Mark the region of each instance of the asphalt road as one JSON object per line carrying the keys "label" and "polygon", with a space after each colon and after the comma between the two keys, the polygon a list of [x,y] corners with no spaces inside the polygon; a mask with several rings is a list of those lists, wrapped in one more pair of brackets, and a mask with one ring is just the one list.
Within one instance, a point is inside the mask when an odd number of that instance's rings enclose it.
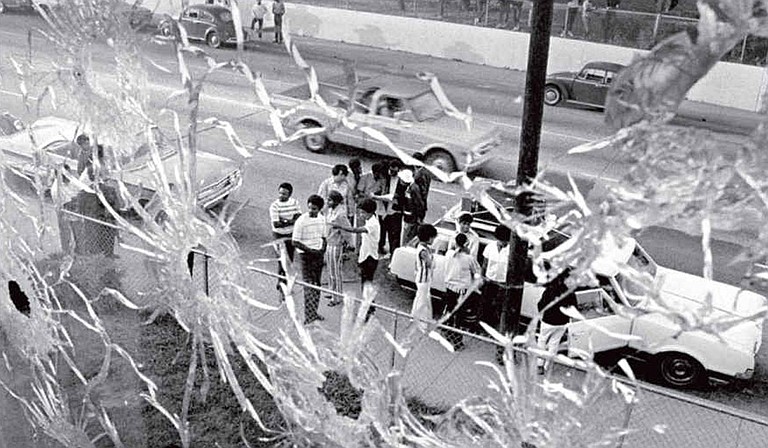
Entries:
{"label": "asphalt road", "polygon": [[[210,76],[203,90],[200,118],[214,116],[230,122],[254,156],[244,159],[234,151],[224,135],[218,131],[205,132],[201,137],[201,148],[244,162],[245,183],[234,199],[248,204],[236,221],[234,230],[247,256],[256,257],[268,255],[260,246],[271,238],[268,223],[267,210],[279,182],[291,181],[301,202],[330,174],[330,166],[359,156],[368,167],[375,158],[350,148],[337,148],[324,154],[311,154],[297,143],[273,149],[258,148],[258,143],[273,137],[263,114],[253,107],[254,95],[243,77],[231,72],[217,72]],[[419,71],[436,72],[450,98],[462,110],[469,105],[482,118],[494,121],[505,129],[505,143],[497,161],[477,174],[498,179],[511,179],[516,169],[517,151],[524,73],[395,52],[302,38],[296,40],[305,59],[316,68],[320,79],[342,74],[342,59],[353,59],[360,74],[385,74],[408,77]],[[578,108],[546,108],[540,167],[550,173],[548,178],[558,185],[566,186],[565,172],[574,173],[582,190],[588,191],[597,177],[601,181],[617,181],[625,168],[612,163],[612,155],[603,153],[569,156],[566,151],[576,145],[609,135],[600,111]],[[36,17],[14,14],[0,15],[0,107],[26,119],[34,118],[21,104],[14,73],[8,57],[27,58],[27,30],[43,26]],[[660,265],[700,275],[703,265],[699,238],[672,229],[653,227],[637,237]],[[280,92],[304,82],[304,74],[295,66],[283,47],[273,44],[266,40],[248,44],[245,61],[255,70],[260,71],[269,92]],[[764,399],[768,397],[768,343],[759,355],[756,378],[748,384],[704,394],[755,412],[762,412]],[[180,88],[179,77],[150,67],[151,108],[156,111],[164,106],[181,112],[186,105],[179,99],[169,101],[168,96]],[[744,271],[744,265],[729,263],[742,247],[731,242],[716,240],[714,244],[715,279],[736,285]],[[451,185],[434,185],[430,200],[429,218],[437,218],[457,201],[458,187]],[[115,81],[115,66],[105,45],[93,52],[93,72],[106,87]],[[33,34],[31,58],[37,66],[47,66],[52,61],[67,64],[42,37]],[[176,60],[169,47],[146,43],[142,56],[175,72]],[[736,123],[728,124],[728,112],[716,112],[717,119],[707,121],[711,126],[739,128]],[[206,69],[202,60],[189,59],[189,66],[195,77]],[[212,52],[220,61],[234,57],[234,49],[223,48]],[[689,122],[697,122],[695,114],[704,113],[694,105]],[[392,300],[404,302],[409,299],[404,295]],[[46,104],[42,113],[53,113]],[[710,115],[713,108],[703,108]]]}

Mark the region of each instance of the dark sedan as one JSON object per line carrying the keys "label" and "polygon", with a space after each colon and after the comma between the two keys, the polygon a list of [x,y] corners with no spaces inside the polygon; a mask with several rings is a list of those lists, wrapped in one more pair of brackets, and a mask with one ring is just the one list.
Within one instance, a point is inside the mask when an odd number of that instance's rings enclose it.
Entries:
{"label": "dark sedan", "polygon": [[545,104],[552,106],[565,102],[603,108],[608,90],[612,81],[625,66],[613,62],[588,62],[579,72],[561,72],[552,74],[547,77],[545,88]]}
{"label": "dark sedan", "polygon": [[159,24],[159,31],[164,36],[171,36],[176,34],[177,24],[183,25],[189,39],[205,41],[210,47],[217,48],[223,43],[236,43],[235,25],[231,11],[226,7],[215,5],[193,5],[184,9],[178,21],[174,20],[170,17],[166,17]]}

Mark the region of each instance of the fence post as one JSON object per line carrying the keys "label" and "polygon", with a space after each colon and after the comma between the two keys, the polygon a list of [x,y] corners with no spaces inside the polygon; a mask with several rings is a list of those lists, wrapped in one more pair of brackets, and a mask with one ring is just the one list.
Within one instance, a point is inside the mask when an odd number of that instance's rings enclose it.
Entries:
{"label": "fence post", "polygon": [[749,36],[748,35],[744,37],[741,48],[740,61],[740,63],[744,63],[744,59],[746,48],[747,40]]}
{"label": "fence post", "polygon": [[[398,318],[398,314],[394,312],[394,320],[393,333],[392,335],[394,340],[397,341]],[[393,346],[392,348],[391,363],[390,371],[393,371],[395,367],[396,359],[396,348]]]}
{"label": "fence post", "polygon": [[654,22],[652,41],[655,47],[655,45],[657,41],[657,37],[660,24],[662,17],[661,13],[656,14],[655,24]]}
{"label": "fence post", "polygon": [[209,256],[207,252],[203,254],[204,258],[204,288],[206,295],[206,296],[210,296],[209,285]]}
{"label": "fence post", "polygon": [[[631,401],[628,405],[625,416],[623,428],[625,432],[620,435],[616,448],[622,448],[624,444],[626,436],[626,431],[628,430],[631,418],[632,411],[637,401],[635,396],[633,396]],[[635,394],[637,391],[635,389]]]}

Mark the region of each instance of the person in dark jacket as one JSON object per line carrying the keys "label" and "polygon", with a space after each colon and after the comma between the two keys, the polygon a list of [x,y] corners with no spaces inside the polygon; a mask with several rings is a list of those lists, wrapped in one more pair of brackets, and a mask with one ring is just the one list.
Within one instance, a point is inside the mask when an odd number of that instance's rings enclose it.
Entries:
{"label": "person in dark jacket", "polygon": [[[561,310],[570,307],[576,307],[577,301],[574,289],[565,284],[571,270],[566,270],[548,283],[538,303],[538,309],[541,315],[540,329],[537,340],[540,349],[548,351],[550,355],[556,355],[571,319]],[[549,365],[549,359],[537,358],[538,373],[543,373]]]}

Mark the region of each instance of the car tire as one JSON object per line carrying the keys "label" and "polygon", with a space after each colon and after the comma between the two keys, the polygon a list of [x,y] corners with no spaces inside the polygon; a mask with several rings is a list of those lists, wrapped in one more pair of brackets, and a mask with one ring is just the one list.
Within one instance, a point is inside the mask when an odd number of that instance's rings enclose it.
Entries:
{"label": "car tire", "polygon": [[690,388],[700,386],[703,382],[705,378],[705,369],[697,360],[690,356],[682,353],[674,352],[660,354],[656,358],[657,378],[662,384],[676,388]]}
{"label": "car tire", "polygon": [[563,99],[563,95],[559,87],[553,84],[548,84],[545,86],[544,97],[544,101],[546,105],[551,106],[555,106],[559,104]]}
{"label": "car tire", "polygon": [[215,31],[210,31],[206,37],[206,42],[208,46],[212,48],[216,48],[220,47],[221,43],[221,39],[217,32]]}
{"label": "car tire", "polygon": [[456,170],[456,163],[452,155],[443,149],[432,149],[425,155],[424,164],[438,168],[445,172],[450,173]]}
{"label": "car tire", "polygon": [[[311,152],[316,153],[324,152],[327,148],[328,144],[328,140],[325,133],[316,133],[318,134],[307,135],[303,137],[303,142],[306,149]],[[311,120],[306,120],[300,123],[301,128],[318,128],[322,127],[319,123]]]}

